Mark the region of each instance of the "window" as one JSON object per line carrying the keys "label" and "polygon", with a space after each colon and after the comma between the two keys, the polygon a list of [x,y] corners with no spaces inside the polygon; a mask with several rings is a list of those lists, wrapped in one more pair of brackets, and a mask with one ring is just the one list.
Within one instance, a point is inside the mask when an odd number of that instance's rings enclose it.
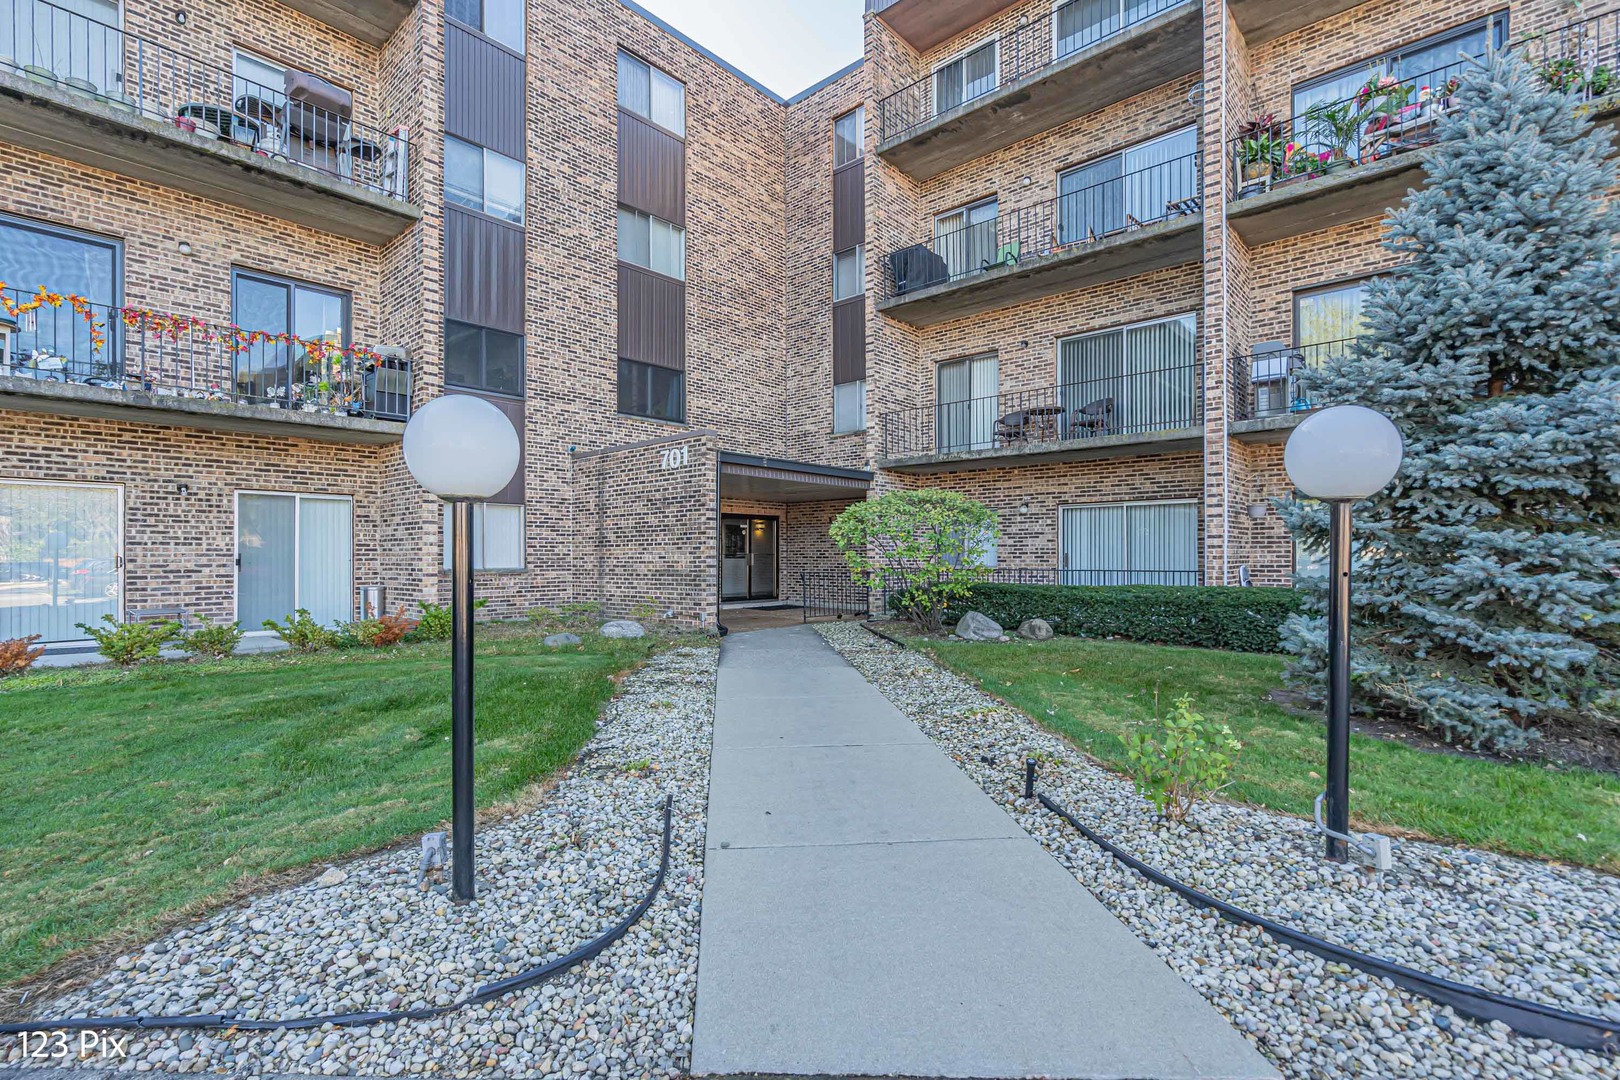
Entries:
{"label": "window", "polygon": [[1296,293],[1294,298],[1295,316],[1295,344],[1304,355],[1306,362],[1315,363],[1343,352],[1349,341],[1363,332],[1363,308],[1366,292],[1366,281],[1357,281]]}
{"label": "window", "polygon": [[[967,565],[993,569],[997,566],[997,549],[999,530],[996,525],[986,524],[980,531],[974,546],[977,550],[973,558],[964,558],[960,556],[947,556],[945,560],[951,566]],[[965,537],[965,532],[958,530],[956,535]]]}
{"label": "window", "polygon": [[448,16],[483,33],[492,39],[519,53],[525,51],[524,30],[524,0],[447,0],[445,11]]}
{"label": "window", "polygon": [[989,355],[941,363],[937,371],[936,442],[940,453],[985,449],[994,445],[994,425],[998,415],[999,369],[997,356]]}
{"label": "window", "polygon": [[997,199],[993,197],[937,216],[935,222],[935,251],[944,261],[951,280],[982,269],[994,261],[997,254]]}
{"label": "window", "polygon": [[[475,570],[515,570],[524,568],[524,508],[522,504],[474,503],[473,508],[473,566]],[[451,505],[446,502],[443,514],[443,569],[451,569],[452,551]]]}
{"label": "window", "polygon": [[620,358],[618,373],[618,412],[628,415],[678,422],[684,422],[684,403],[685,379],[682,371]]}
{"label": "window", "polygon": [[1193,426],[1198,422],[1196,376],[1196,316],[1185,315],[1060,340],[1058,344],[1059,397],[1069,437],[1148,432]]}
{"label": "window", "polygon": [[685,258],[685,229],[642,212],[620,207],[618,211],[618,257],[620,261],[643,267],[676,279],[684,280]]}
{"label": "window", "polygon": [[524,221],[525,197],[525,173],[523,163],[490,150],[447,135],[445,142],[445,197],[448,202],[474,209],[500,219],[520,224]]}
{"label": "window", "polygon": [[250,107],[242,110],[256,116],[269,110],[279,109],[286,105],[285,86],[286,68],[282,65],[255,55],[238,50],[233,52],[233,100],[255,99],[268,109]]}
{"label": "window", "polygon": [[998,83],[998,42],[993,39],[936,70],[934,74],[934,112],[938,115],[994,90]]}
{"label": "window", "polygon": [[1054,40],[1054,57],[1060,59],[1117,33],[1122,29],[1154,14],[1168,6],[1164,0],[1062,0],[1055,7],[1053,16]]}
{"label": "window", "polygon": [[12,357],[24,357],[38,349],[65,360],[67,369],[76,375],[117,375],[119,322],[108,318],[106,308],[118,304],[121,270],[121,245],[115,241],[0,214],[0,282],[4,282],[8,299],[14,304],[27,300],[41,287],[53,292],[80,296],[101,307],[96,316],[107,325],[108,345],[96,348],[88,322],[75,315],[61,316],[62,309],[43,309],[21,321],[10,342]]}
{"label": "window", "polygon": [[447,319],[445,326],[444,362],[446,384],[517,397],[524,395],[524,340],[521,336],[493,329],[479,327]]}
{"label": "window", "polygon": [[861,295],[864,291],[864,248],[859,246],[834,255],[833,260],[833,295],[834,303]]}
{"label": "window", "polygon": [[866,422],[865,379],[833,385],[833,434],[846,434],[865,430]]}
{"label": "window", "polygon": [[833,166],[837,169],[861,159],[863,153],[865,114],[864,105],[835,120],[833,125],[834,139]]}
{"label": "window", "polygon": [[10,0],[0,5],[0,58],[4,58],[6,67],[20,72],[26,66],[49,70],[59,79],[80,79],[90,84],[90,90],[117,94],[122,80],[124,45],[119,0],[65,0],[54,5],[22,0]]}
{"label": "window", "polygon": [[1060,245],[1088,241],[1130,226],[1159,220],[1174,212],[1175,206],[1198,195],[1196,129],[1189,127],[1058,174],[1058,240]]}
{"label": "window", "polygon": [[618,102],[621,108],[650,121],[684,138],[686,117],[684,85],[658,69],[621,50],[618,55]]}
{"label": "window", "polygon": [[[306,341],[321,340],[334,345],[349,344],[350,297],[348,293],[254,272],[237,271],[233,275],[232,321],[243,329],[277,334],[288,333]],[[326,374],[302,350],[295,354],[291,345],[272,341],[260,341],[235,354],[234,373],[238,393],[266,401],[279,401],[294,386],[326,378]]]}
{"label": "window", "polygon": [[1198,506],[1192,501],[1096,504],[1063,507],[1060,512],[1061,550],[1061,583],[1068,585],[1111,585],[1130,584],[1195,585],[1198,578]]}

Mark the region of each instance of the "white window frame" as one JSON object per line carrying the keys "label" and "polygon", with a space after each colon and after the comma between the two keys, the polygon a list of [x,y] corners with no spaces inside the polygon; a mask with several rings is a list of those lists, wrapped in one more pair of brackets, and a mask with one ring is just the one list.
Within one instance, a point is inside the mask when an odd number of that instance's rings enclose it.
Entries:
{"label": "white window frame", "polygon": [[[116,492],[118,501],[115,546],[115,569],[118,585],[117,619],[121,623],[126,621],[127,613],[125,538],[126,530],[127,499],[124,484],[26,479],[12,476],[0,475],[0,483],[33,487],[108,490]],[[76,643],[81,639],[67,639],[68,644]],[[233,521],[233,545],[235,533]],[[46,642],[47,647],[54,643]]]}
{"label": "white window frame", "polygon": [[[995,33],[955,53],[934,66],[929,75],[930,101],[933,107],[931,118],[941,115],[938,98],[938,75],[945,69],[987,45],[993,45],[994,60],[991,78],[993,84],[991,89],[972,98],[966,98],[953,108],[959,108],[993,95],[1001,87],[1001,62],[1000,33]],[[963,88],[965,94],[966,87],[965,82]]]}
{"label": "white window frame", "polygon": [[1143,573],[1179,573],[1183,571],[1143,570],[1123,569],[1115,571],[1097,567],[1070,568],[1063,566],[1064,548],[1064,512],[1070,509],[1117,508],[1127,511],[1121,515],[1123,525],[1122,550],[1129,552],[1130,518],[1129,507],[1183,505],[1194,506],[1194,565],[1189,572],[1196,577],[1200,569],[1199,563],[1203,554],[1200,542],[1203,522],[1198,512],[1199,500],[1194,498],[1175,499],[1146,499],[1115,501],[1098,501],[1060,504],[1056,512],[1056,533],[1058,544],[1058,579],[1060,584],[1064,583],[1063,575],[1070,572],[1077,573],[1087,571],[1122,574]]}
{"label": "white window frame", "polygon": [[[834,118],[832,127],[833,145],[832,149],[833,167],[836,172],[862,161],[864,157],[865,103]],[[837,159],[838,136],[837,129],[840,122],[851,117],[856,117],[855,156],[840,164]]]}
{"label": "white window frame", "polygon": [[[527,162],[512,158],[469,140],[458,137],[447,132],[444,137],[447,146],[451,140],[480,152],[481,158],[480,191],[480,205],[475,207],[451,200],[446,193],[445,203],[463,210],[472,210],[494,220],[510,225],[525,226],[527,216]],[[490,210],[490,162],[492,157],[518,165],[522,182],[518,204],[519,216],[516,221]],[[445,156],[448,160],[448,149]]]}
{"label": "white window frame", "polygon": [[[857,244],[852,248],[836,253],[832,257],[832,295],[834,304],[863,297],[866,291],[865,280],[864,244]],[[856,275],[857,287],[855,291],[844,295],[838,293],[838,268],[840,258],[853,253],[856,263],[857,277]]]}
{"label": "white window frame", "polygon": [[[236,489],[233,493],[233,513],[231,535],[233,559],[239,554],[240,536],[240,499],[244,496],[294,497],[293,572],[295,609],[304,605],[302,597],[297,596],[301,551],[301,503],[304,498],[348,502],[350,523],[349,612],[351,618],[355,615],[357,599],[355,573],[357,554],[355,531],[354,496],[338,493],[251,489]],[[232,604],[231,613],[232,621],[239,622],[240,586],[241,566],[237,565],[233,574]],[[266,629],[243,627],[246,635],[271,636],[274,632]]]}
{"label": "white window frame", "polygon": [[[684,227],[651,214],[628,206],[621,205],[617,208],[616,219],[615,252],[617,260],[661,276],[684,282],[686,278],[687,262],[687,250],[686,231]],[[646,219],[648,259],[645,264],[625,257],[618,247],[617,226],[618,216],[628,214],[637,220]],[[679,273],[671,274],[652,265],[652,229],[654,221],[675,232],[679,238],[680,258]]]}
{"label": "white window frame", "polygon": [[[689,122],[687,85],[665,70],[627,49],[618,48],[615,59],[617,79],[618,56],[625,56],[648,71],[648,114],[643,114],[622,104],[617,86],[615,86],[615,105],[657,128],[685,140]],[[652,116],[653,87],[657,76],[661,76],[670,83],[680,88],[681,95],[680,124],[679,128],[668,127]]]}
{"label": "white window frame", "polygon": [[[866,379],[862,379],[834,384],[833,391],[834,397],[832,435],[842,435],[859,433],[866,431]],[[854,427],[840,427],[838,420],[839,413],[837,399],[839,389],[853,386],[858,388],[856,392],[859,406],[858,413],[859,425]]]}
{"label": "white window frame", "polygon": [[[526,503],[501,503],[485,501],[473,502],[474,527],[473,568],[476,572],[512,572],[526,570],[527,550],[527,522]],[[485,529],[480,527],[477,519],[482,518],[485,508],[490,505],[517,508],[519,516],[519,563],[515,566],[485,566],[483,540]],[[442,558],[442,569],[448,571],[452,569],[452,554],[451,534],[452,530],[451,503],[445,502],[443,510],[441,536]]]}

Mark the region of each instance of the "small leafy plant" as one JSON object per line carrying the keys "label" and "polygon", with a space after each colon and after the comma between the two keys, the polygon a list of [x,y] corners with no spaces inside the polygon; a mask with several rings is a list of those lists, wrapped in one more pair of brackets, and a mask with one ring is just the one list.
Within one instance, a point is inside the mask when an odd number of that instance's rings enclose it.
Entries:
{"label": "small leafy plant", "polygon": [[210,625],[204,621],[197,629],[177,634],[176,643],[180,648],[195,659],[222,659],[233,655],[245,634],[238,621]]}
{"label": "small leafy plant", "polygon": [[158,656],[163,646],[174,640],[181,628],[180,623],[170,620],[143,622],[120,622],[110,613],[100,619],[107,627],[81,623],[75,625],[95,641],[102,656],[122,666],[130,666]]}
{"label": "small leafy plant", "polygon": [[13,674],[19,674],[29,669],[38,658],[46,651],[45,646],[33,645],[42,635],[34,634],[23,637],[0,640],[0,677]]}
{"label": "small leafy plant", "polygon": [[334,647],[338,641],[338,635],[330,629],[316,622],[307,609],[299,608],[282,623],[269,619],[264,620],[263,627],[277,634],[293,651],[308,653]]}
{"label": "small leafy plant", "polygon": [[1129,732],[1124,737],[1125,750],[1137,789],[1170,822],[1184,822],[1193,806],[1224,788],[1241,749],[1229,726],[1193,711],[1193,698],[1185,695],[1176,699],[1168,717],[1156,718],[1154,730]]}
{"label": "small leafy plant", "polygon": [[643,601],[630,607],[627,614],[630,619],[645,623],[656,618],[658,614],[658,607],[652,601]]}
{"label": "small leafy plant", "polygon": [[[453,630],[453,613],[450,605],[437,605],[426,601],[420,603],[421,615],[408,635],[411,641],[436,641],[449,640]],[[474,600],[473,606],[476,611],[488,605],[488,598]],[[547,610],[542,608],[529,613],[529,618],[538,623],[537,612]]]}
{"label": "small leafy plant", "polygon": [[401,604],[393,615],[386,614],[372,619],[360,620],[352,625],[352,634],[359,644],[375,648],[385,648],[396,644],[418,625],[405,615],[405,605]]}

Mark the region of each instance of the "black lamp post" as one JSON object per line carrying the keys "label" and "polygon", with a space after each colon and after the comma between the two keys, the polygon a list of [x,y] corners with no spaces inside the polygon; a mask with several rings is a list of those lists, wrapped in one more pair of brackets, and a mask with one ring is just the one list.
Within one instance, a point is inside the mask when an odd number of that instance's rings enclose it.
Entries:
{"label": "black lamp post", "polygon": [[1328,613],[1327,772],[1326,801],[1326,857],[1339,861],[1348,859],[1349,807],[1350,619],[1351,587],[1351,506],[1383,489],[1399,471],[1404,449],[1401,435],[1392,422],[1380,412],[1361,406],[1343,405],[1311,414],[1290,434],[1285,449],[1285,465],[1289,478],[1302,495],[1328,503],[1330,519]]}
{"label": "black lamp post", "polygon": [[473,580],[473,503],[495,496],[511,481],[521,455],[516,431],[503,413],[488,401],[465,395],[447,395],[430,402],[412,416],[402,439],[406,466],[421,486],[450,504],[451,526],[446,540],[451,552],[452,588],[452,900],[461,904],[475,898],[474,851]]}

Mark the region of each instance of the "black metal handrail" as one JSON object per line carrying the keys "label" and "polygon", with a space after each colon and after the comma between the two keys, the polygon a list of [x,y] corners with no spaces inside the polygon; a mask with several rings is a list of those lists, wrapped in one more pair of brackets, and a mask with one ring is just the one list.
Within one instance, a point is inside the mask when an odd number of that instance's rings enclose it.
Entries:
{"label": "black metal handrail", "polygon": [[802,569],[798,576],[799,593],[798,597],[804,623],[816,618],[864,618],[871,610],[870,589],[854,581],[849,569],[845,568]]}
{"label": "black metal handrail", "polygon": [[1118,35],[1190,0],[1115,0],[1109,16],[1090,26],[1070,28],[1065,34],[1063,20],[1082,11],[1079,0],[1071,0],[1043,16],[1002,34],[991,46],[995,53],[991,73],[960,87],[960,92],[941,93],[941,68],[879,100],[880,142],[906,137],[944,113],[977,100],[1062,61],[1080,51]]}
{"label": "black metal handrail", "polygon": [[249,150],[268,159],[286,161],[361,188],[402,200],[407,198],[408,137],[402,128],[385,131],[354,120],[348,114],[290,96],[288,86],[267,87],[171,48],[41,0],[0,0],[0,68],[50,87],[71,91],[119,112],[154,120]]}
{"label": "black metal handrail", "polygon": [[1234,375],[1229,381],[1233,389],[1233,420],[1243,421],[1311,411],[1325,404],[1319,393],[1307,392],[1301,380],[1302,371],[1345,354],[1357,339],[1353,337],[1303,346],[1259,349],[1233,357]]}
{"label": "black metal handrail", "polygon": [[1620,8],[1569,23],[1553,30],[1534,32],[1517,39],[1512,47],[1526,58],[1546,85],[1589,99],[1605,97],[1620,92]]}
{"label": "black metal handrail", "polygon": [[939,233],[931,240],[891,252],[883,264],[885,300],[1005,267],[1033,258],[1078,252],[1097,240],[1200,211],[1199,155],[1194,153],[1098,182],[1039,203],[1000,213],[996,218]]}
{"label": "black metal handrail", "polygon": [[1398,79],[1387,73],[1387,65],[1398,64],[1398,57],[1370,67],[1367,78],[1357,93],[1344,99],[1317,103],[1300,115],[1280,120],[1261,118],[1249,122],[1247,131],[1227,143],[1235,198],[1242,199],[1281,185],[1305,180],[1417,150],[1432,144],[1438,119],[1456,107],[1454,92],[1472,65],[1463,60],[1408,78]]}
{"label": "black metal handrail", "polygon": [[26,293],[0,284],[0,376],[39,382],[86,385],[161,398],[193,399],[267,406],[293,411],[404,420],[411,414],[411,365],[409,359],[381,354],[367,347],[208,323],[195,317],[126,306],[111,306],[44,291]]}
{"label": "black metal handrail", "polygon": [[1021,447],[1032,448],[1105,436],[1143,434],[1198,426],[1203,421],[1203,392],[1200,365],[1195,362],[1135,372],[1077,380],[1038,389],[1005,393],[889,412],[882,416],[884,457],[895,458],[918,455],[959,453]]}

